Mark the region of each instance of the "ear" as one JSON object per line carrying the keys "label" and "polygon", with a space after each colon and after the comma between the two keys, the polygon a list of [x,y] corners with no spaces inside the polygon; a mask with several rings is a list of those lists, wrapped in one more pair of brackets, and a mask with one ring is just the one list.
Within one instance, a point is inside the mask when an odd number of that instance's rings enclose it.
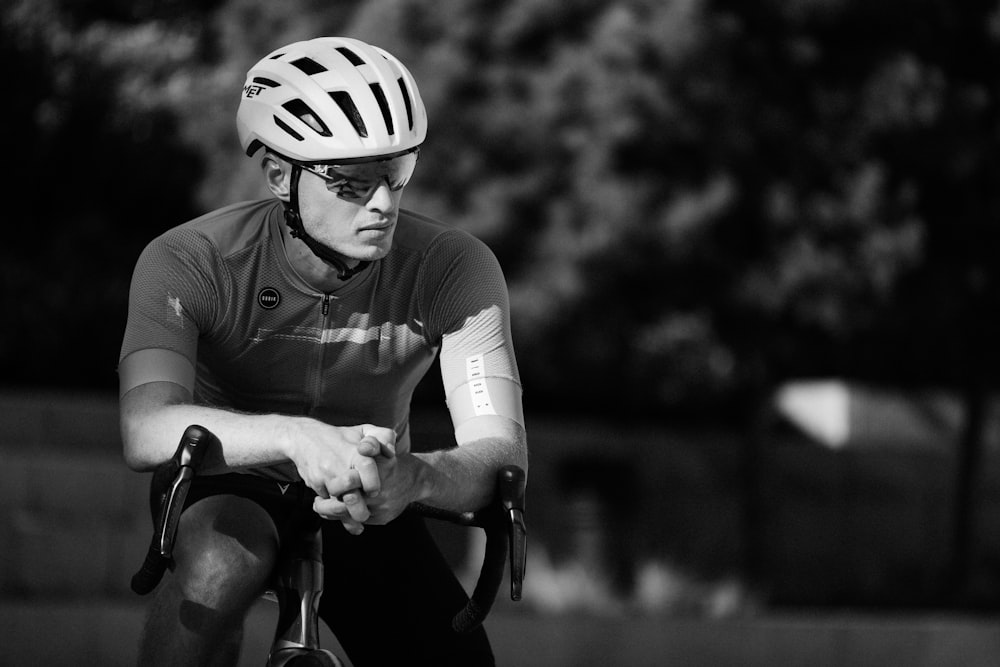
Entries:
{"label": "ear", "polygon": [[290,185],[291,165],[271,152],[266,152],[261,161],[261,166],[268,189],[280,200],[286,202],[290,200]]}

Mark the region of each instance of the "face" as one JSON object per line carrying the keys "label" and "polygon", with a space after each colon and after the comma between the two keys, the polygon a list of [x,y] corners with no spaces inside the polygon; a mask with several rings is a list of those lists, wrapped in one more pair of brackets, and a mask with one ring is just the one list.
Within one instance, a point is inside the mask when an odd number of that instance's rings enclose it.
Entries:
{"label": "face", "polygon": [[300,213],[306,232],[321,243],[350,259],[371,261],[383,258],[391,248],[397,221],[402,189],[392,190],[387,181],[382,181],[367,197],[345,198],[331,191],[323,178],[307,170],[303,170],[300,178],[298,195]]}

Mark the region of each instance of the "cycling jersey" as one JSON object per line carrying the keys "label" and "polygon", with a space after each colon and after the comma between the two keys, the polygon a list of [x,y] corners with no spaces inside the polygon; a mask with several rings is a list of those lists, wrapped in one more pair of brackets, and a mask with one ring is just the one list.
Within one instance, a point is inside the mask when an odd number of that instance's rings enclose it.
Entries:
{"label": "cycling jersey", "polygon": [[[151,242],[139,258],[132,280],[128,320],[120,356],[121,394],[149,381],[168,380],[189,386],[197,403],[246,412],[308,415],[337,426],[366,423],[395,428],[399,452],[409,450],[408,416],[412,392],[439,353],[446,398],[455,426],[483,415],[499,415],[523,423],[519,377],[511,343],[507,289],[498,263],[486,245],[465,232],[408,211],[400,211],[391,251],[333,292],[322,293],[305,282],[289,263],[283,248],[281,201],[265,200],[231,205],[176,227]],[[293,464],[287,463],[256,471],[280,479],[297,479]],[[178,356],[155,354],[163,349],[184,356],[195,370],[193,379],[170,364]]]}

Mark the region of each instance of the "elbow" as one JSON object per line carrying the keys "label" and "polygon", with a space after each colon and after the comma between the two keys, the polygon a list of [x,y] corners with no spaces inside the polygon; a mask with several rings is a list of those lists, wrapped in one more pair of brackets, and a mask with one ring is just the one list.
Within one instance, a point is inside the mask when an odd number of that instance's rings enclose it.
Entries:
{"label": "elbow", "polygon": [[126,465],[129,469],[135,472],[148,472],[156,467],[138,452],[132,450],[126,446],[123,451],[123,458]]}
{"label": "elbow", "polygon": [[127,467],[134,472],[148,472],[156,468],[157,463],[151,460],[141,447],[137,446],[134,440],[125,434],[125,429],[123,428],[122,438],[123,450],[123,459]]}
{"label": "elbow", "polygon": [[162,461],[155,460],[148,446],[143,446],[149,439],[143,436],[141,426],[134,421],[122,417],[120,424],[123,460],[128,468],[136,472],[148,472],[154,470]]}
{"label": "elbow", "polygon": [[141,459],[133,455],[126,451],[123,458],[126,465],[132,472],[146,472],[150,471],[149,466]]}
{"label": "elbow", "polygon": [[519,426],[512,435],[511,442],[512,449],[511,454],[511,463],[520,467],[527,473],[529,464],[529,450],[527,440],[526,432],[523,426]]}

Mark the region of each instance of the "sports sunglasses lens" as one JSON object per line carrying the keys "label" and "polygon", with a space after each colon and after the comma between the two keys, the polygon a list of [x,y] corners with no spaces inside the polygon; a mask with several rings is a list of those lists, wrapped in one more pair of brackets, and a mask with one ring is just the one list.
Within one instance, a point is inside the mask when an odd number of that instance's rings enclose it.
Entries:
{"label": "sports sunglasses lens", "polygon": [[413,173],[416,163],[416,154],[411,153],[388,160],[350,165],[338,165],[331,168],[332,172],[346,179],[352,183],[364,184],[367,189],[374,189],[377,185],[387,178],[391,188],[396,190],[406,185]]}

